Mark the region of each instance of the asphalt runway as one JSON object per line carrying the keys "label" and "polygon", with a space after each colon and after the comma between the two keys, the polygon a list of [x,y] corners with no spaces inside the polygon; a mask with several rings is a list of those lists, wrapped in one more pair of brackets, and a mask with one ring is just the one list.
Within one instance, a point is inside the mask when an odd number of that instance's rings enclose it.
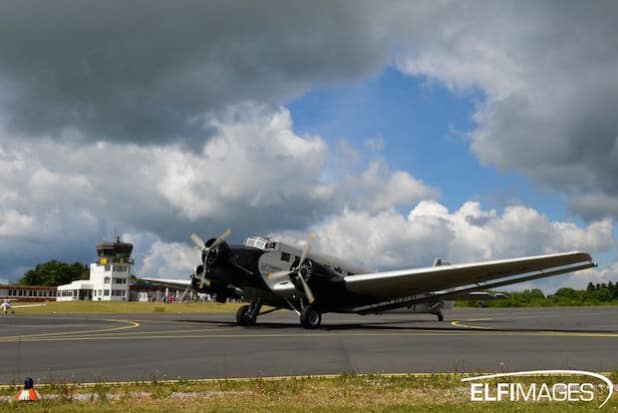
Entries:
{"label": "asphalt runway", "polygon": [[323,327],[318,330],[303,330],[293,312],[278,312],[262,316],[255,327],[241,327],[234,325],[234,314],[170,314],[174,305],[169,305],[163,314],[139,315],[31,316],[18,314],[0,317],[0,382],[4,384],[21,383],[27,375],[39,382],[85,382],[190,378],[215,378],[381,372],[396,373],[421,372],[486,372],[537,369],[576,369],[598,371],[610,371],[618,368],[618,307],[547,308],[543,309],[457,309],[445,312],[446,321],[438,323],[432,315],[405,314],[370,316],[327,314],[323,316]]}

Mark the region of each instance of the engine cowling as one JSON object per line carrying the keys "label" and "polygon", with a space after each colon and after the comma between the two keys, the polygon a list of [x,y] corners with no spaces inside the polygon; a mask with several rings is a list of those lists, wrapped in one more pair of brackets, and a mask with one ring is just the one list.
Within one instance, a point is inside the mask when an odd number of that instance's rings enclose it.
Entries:
{"label": "engine cowling", "polygon": [[[202,261],[204,265],[207,269],[212,267],[223,262],[228,259],[229,253],[229,246],[226,242],[222,242],[214,248],[209,250],[208,253],[204,252],[202,254]],[[213,244],[217,240],[214,238],[210,238],[206,243],[206,248]]]}

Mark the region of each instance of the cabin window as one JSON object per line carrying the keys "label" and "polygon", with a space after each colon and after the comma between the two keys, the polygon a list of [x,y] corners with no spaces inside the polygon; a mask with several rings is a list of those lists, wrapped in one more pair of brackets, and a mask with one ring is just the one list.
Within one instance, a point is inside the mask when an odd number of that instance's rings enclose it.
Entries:
{"label": "cabin window", "polygon": [[281,261],[289,262],[290,260],[290,254],[285,252],[282,252],[281,255]]}

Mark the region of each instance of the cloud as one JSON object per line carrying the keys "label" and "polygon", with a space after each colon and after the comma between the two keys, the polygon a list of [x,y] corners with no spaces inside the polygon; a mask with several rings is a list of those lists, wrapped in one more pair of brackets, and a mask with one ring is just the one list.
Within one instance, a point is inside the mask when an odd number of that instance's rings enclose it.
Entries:
{"label": "cloud", "polygon": [[553,293],[560,287],[567,287],[577,289],[585,289],[590,282],[594,284],[601,283],[616,283],[618,279],[618,261],[614,261],[611,265],[604,267],[585,270],[564,277],[560,280],[557,280],[552,283],[548,283],[545,291]]}
{"label": "cloud", "polygon": [[594,222],[584,227],[580,227],[570,222],[554,221],[532,208],[519,205],[508,206],[501,213],[493,209],[484,210],[478,202],[468,201],[452,213],[443,205],[435,201],[421,201],[405,215],[393,209],[372,213],[361,211],[347,210],[311,227],[318,235],[318,249],[371,269],[388,269],[423,266],[430,266],[435,257],[441,257],[453,263],[459,263],[508,258],[577,250],[599,253],[615,246],[612,221],[608,219]]}
{"label": "cloud", "polygon": [[600,217],[618,217],[618,197],[605,194],[596,194],[592,193],[573,197],[569,201],[569,209],[577,213],[585,219],[590,220]]}
{"label": "cloud", "polygon": [[0,5],[0,110],[12,133],[28,136],[62,137],[87,141],[100,140],[147,143],[175,142],[181,140],[200,145],[204,130],[194,119],[208,112],[215,112],[228,105],[248,100],[276,103],[297,96],[317,84],[356,78],[377,72],[387,59],[388,50],[382,47],[379,32],[372,29],[372,17],[361,4],[336,3],[312,4],[269,1],[239,6],[226,2],[205,2],[182,0],[172,6],[166,1],[100,2],[88,0],[79,3],[63,0],[52,3],[39,0],[25,1]]}
{"label": "cloud", "polygon": [[[0,189],[3,199],[0,212],[0,266],[0,270],[16,274],[17,269],[53,258],[90,261],[96,241],[111,237],[112,229],[131,234],[155,250],[141,250],[140,266],[150,273],[160,262],[164,243],[173,251],[178,251],[191,232],[197,232],[208,238],[231,226],[238,237],[286,229],[300,229],[339,211],[346,205],[352,209],[393,207],[412,204],[428,197],[436,197],[438,192],[406,172],[390,169],[384,160],[355,165],[353,170],[341,170],[341,176],[324,178],[330,161],[328,144],[319,136],[295,134],[289,111],[281,107],[246,102],[228,107],[218,115],[203,116],[200,121],[213,132],[197,152],[182,145],[137,145],[102,141],[78,145],[47,139],[24,141],[5,134],[0,145]],[[359,178],[355,175],[358,166],[363,170]],[[30,254],[15,253],[21,248]],[[157,273],[174,267],[170,264]],[[43,247],[52,242],[53,248]],[[143,257],[154,256],[150,261]]]}
{"label": "cloud", "polygon": [[[461,263],[581,250],[596,254],[607,251],[615,246],[612,221],[608,219],[593,222],[585,226],[578,226],[570,222],[554,221],[534,209],[520,205],[507,206],[502,212],[493,209],[483,210],[479,202],[468,201],[452,212],[437,201],[420,201],[405,215],[392,208],[373,213],[360,209],[346,209],[315,224],[309,229],[268,233],[274,239],[294,244],[305,240],[308,232],[317,233],[314,249],[345,260],[369,271],[431,266],[434,258],[439,257],[453,263]],[[196,262],[195,253],[188,244],[166,243],[157,239],[143,257],[140,273],[167,276],[178,273],[179,264],[188,274]],[[618,262],[606,267],[583,271],[558,277],[506,287],[507,291],[528,288],[540,288],[549,293],[561,287],[584,288],[590,282],[606,282],[618,280]]]}
{"label": "cloud", "polygon": [[[452,212],[448,208],[436,201],[420,201],[405,215],[392,208],[375,213],[359,210],[346,210],[312,226],[311,231],[318,235],[315,249],[340,258],[371,271],[431,266],[434,258],[439,257],[453,263],[463,263],[579,250],[599,254],[615,247],[612,222],[609,218],[594,222],[582,227],[570,222],[554,221],[534,209],[521,205],[508,206],[501,212],[494,209],[482,209],[479,202],[468,201]],[[507,291],[527,288],[540,288],[547,292],[552,292],[563,286],[582,288],[589,282],[606,282],[618,279],[618,263],[611,266],[507,287]],[[272,235],[292,243],[305,238],[305,234],[298,232],[286,232]]]}
{"label": "cloud", "polygon": [[[51,257],[91,257],[94,243],[114,227],[143,236],[149,246],[142,254],[158,264],[165,244],[176,250],[189,232],[218,233],[232,223],[238,234],[301,230],[315,224],[331,236],[325,247],[356,257],[378,257],[367,265],[427,264],[438,254],[454,260],[516,255],[575,248],[599,251],[611,244],[611,221],[602,218],[618,215],[618,131],[613,110],[618,104],[616,3],[554,3],[393,2],[387,6],[373,2],[306,4],[263,2],[239,7],[223,2],[200,3],[187,0],[170,8],[167,2],[71,2],[60,0],[5,3],[0,6],[0,237],[0,270],[16,275],[16,268]],[[363,160],[355,146],[344,141],[338,148],[330,147],[322,137],[297,134],[288,111],[279,105],[313,88],[372,76],[390,64],[412,76],[444,84],[456,93],[479,89],[484,96],[475,113],[476,127],[468,134],[472,152],[485,164],[523,173],[542,184],[567,195],[570,209],[591,222],[587,227],[553,221],[534,209],[512,206],[499,213],[468,202],[452,213],[435,201],[439,190],[404,171],[392,171],[384,158]],[[367,147],[377,156],[388,137],[366,141]],[[347,158],[337,164],[331,154],[336,150]],[[348,238],[337,238],[336,229],[346,229]],[[416,205],[408,217],[396,212]],[[382,258],[374,254],[379,248],[386,252]]]}
{"label": "cloud", "polygon": [[199,260],[194,250],[186,244],[177,242],[167,243],[157,240],[152,244],[148,253],[141,262],[141,266],[137,269],[140,275],[145,276],[154,276],[164,278],[179,278],[177,279],[187,278],[193,271]]}
{"label": "cloud", "polygon": [[[410,29],[415,44],[399,54],[398,67],[406,73],[443,83],[456,92],[479,88],[486,96],[475,115],[476,126],[469,136],[473,153],[484,163],[506,170],[522,172],[536,181],[572,198],[571,209],[587,219],[597,219],[609,214],[618,217],[618,180],[618,128],[614,109],[618,103],[618,85],[615,81],[615,74],[618,70],[618,44],[608,39],[618,39],[618,28],[614,20],[618,8],[615,2],[601,2],[592,7],[575,1],[557,5],[549,2],[484,4],[459,2],[448,6],[448,12],[438,6],[429,15],[428,20],[436,31],[423,24]],[[595,206],[591,196],[602,204]]]}
{"label": "cloud", "polygon": [[[476,126],[469,134],[472,152],[485,164],[519,172],[570,197],[572,210],[590,220],[609,214],[617,217],[618,187],[618,131],[614,111],[618,101],[618,86],[614,80],[618,67],[618,31],[615,2],[597,2],[594,7],[582,3],[514,2],[488,4],[471,2],[391,2],[388,7],[372,2],[330,2],[320,5],[270,1],[239,7],[223,2],[199,2],[185,0],[171,8],[166,2],[83,2],[78,5],[70,1],[48,2],[36,0],[3,4],[0,9],[0,122],[14,135],[26,139],[36,136],[68,140],[165,144],[183,142],[199,152],[205,140],[215,132],[203,116],[218,117],[230,107],[249,100],[277,106],[315,87],[366,78],[391,64],[410,75],[445,84],[455,92],[478,89],[486,96],[475,113]],[[604,208],[593,207],[579,198],[605,196]],[[368,141],[370,148],[380,149],[380,141]]]}

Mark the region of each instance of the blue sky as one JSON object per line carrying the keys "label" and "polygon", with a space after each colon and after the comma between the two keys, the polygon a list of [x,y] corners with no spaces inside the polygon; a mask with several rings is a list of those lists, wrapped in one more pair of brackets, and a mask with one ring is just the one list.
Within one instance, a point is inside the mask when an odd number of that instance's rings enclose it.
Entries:
{"label": "blue sky", "polygon": [[[391,168],[406,171],[440,190],[440,202],[452,211],[458,209],[465,201],[478,200],[484,209],[503,210],[506,205],[519,204],[534,208],[553,221],[568,221],[586,225],[581,218],[569,212],[563,195],[549,188],[532,182],[526,177],[516,172],[500,170],[493,166],[483,165],[470,150],[467,136],[475,127],[473,115],[478,105],[482,105],[485,97],[481,90],[475,88],[454,92],[435,81],[428,81],[426,77],[406,75],[393,68],[387,68],[377,76],[360,82],[326,86],[310,90],[300,97],[285,104],[292,114],[295,131],[300,134],[317,134],[335,147],[338,140],[345,139],[361,152],[365,162],[376,156],[365,144],[367,139],[379,137],[385,144],[379,155],[386,159]],[[595,258],[602,266],[609,265],[617,258],[614,250],[594,254]],[[399,209],[404,215],[412,206]],[[614,228],[614,238],[618,237],[618,228]]]}
{"label": "blue sky", "polygon": [[479,200],[485,208],[501,209],[507,204],[522,203],[544,212],[552,219],[564,219],[567,214],[564,201],[561,196],[549,190],[532,185],[526,178],[516,173],[501,171],[491,166],[483,166],[469,149],[469,142],[466,136],[475,126],[472,116],[477,105],[482,104],[485,95],[476,89],[454,93],[437,82],[429,82],[423,77],[406,75],[393,68],[388,68],[378,75],[361,82],[317,88],[286,104],[292,114],[295,130],[300,134],[318,134],[334,146],[337,140],[344,139],[350,142],[368,158],[376,154],[368,154],[364,143],[369,138],[380,137],[385,142],[381,154],[392,168],[406,171],[441,190],[440,201],[452,211],[468,200]]}

